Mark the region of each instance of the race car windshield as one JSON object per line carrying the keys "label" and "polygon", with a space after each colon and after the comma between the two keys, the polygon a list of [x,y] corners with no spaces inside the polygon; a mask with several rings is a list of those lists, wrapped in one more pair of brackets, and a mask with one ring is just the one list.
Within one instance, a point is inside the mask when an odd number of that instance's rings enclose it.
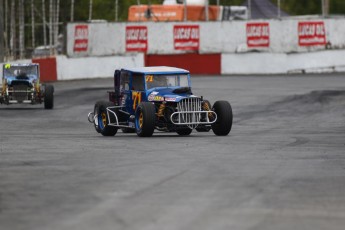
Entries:
{"label": "race car windshield", "polygon": [[3,77],[14,77],[22,75],[25,75],[29,77],[37,77],[38,75],[38,71],[37,66],[32,66],[34,65],[28,66],[15,66],[11,65],[9,66],[5,66],[4,71]]}
{"label": "race car windshield", "polygon": [[149,89],[159,87],[177,87],[175,86],[184,87],[189,87],[188,79],[188,75],[145,75],[146,79],[147,89]]}

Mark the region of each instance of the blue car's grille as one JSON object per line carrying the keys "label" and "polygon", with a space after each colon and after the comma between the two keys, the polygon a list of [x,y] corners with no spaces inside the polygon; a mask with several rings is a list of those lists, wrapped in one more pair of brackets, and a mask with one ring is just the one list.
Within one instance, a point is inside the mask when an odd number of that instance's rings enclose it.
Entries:
{"label": "blue car's grille", "polygon": [[201,100],[201,98],[195,97],[189,97],[191,98],[186,98],[181,100],[178,104],[177,107],[177,111],[172,114],[171,116],[171,120],[173,124],[178,125],[185,125],[192,129],[196,128],[199,124],[209,124],[214,123],[216,119],[215,119],[211,121],[209,120],[207,114],[210,113],[214,114],[216,118],[216,114],[212,111],[202,111]]}

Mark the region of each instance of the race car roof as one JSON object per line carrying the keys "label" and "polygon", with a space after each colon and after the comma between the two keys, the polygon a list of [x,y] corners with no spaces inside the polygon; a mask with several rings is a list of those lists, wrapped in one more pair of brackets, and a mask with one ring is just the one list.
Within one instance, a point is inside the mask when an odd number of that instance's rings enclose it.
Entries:
{"label": "race car roof", "polygon": [[38,63],[4,63],[3,66],[38,66]]}
{"label": "race car roof", "polygon": [[149,74],[167,74],[171,73],[178,74],[187,74],[190,72],[187,70],[183,69],[174,67],[162,66],[154,66],[150,67],[141,67],[127,68],[123,68],[123,70],[126,70],[130,72],[140,73]]}

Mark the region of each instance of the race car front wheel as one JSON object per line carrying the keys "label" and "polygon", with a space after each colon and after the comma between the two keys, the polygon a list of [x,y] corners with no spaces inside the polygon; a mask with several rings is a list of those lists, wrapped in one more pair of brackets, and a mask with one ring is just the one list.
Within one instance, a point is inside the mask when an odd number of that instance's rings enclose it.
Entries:
{"label": "race car front wheel", "polygon": [[135,112],[135,129],[138,136],[143,137],[147,137],[152,136],[153,132],[154,132],[155,122],[155,105],[149,102],[141,102],[138,106]]}
{"label": "race car front wheel", "polygon": [[231,130],[232,126],[233,118],[232,109],[230,103],[226,101],[216,101],[213,106],[213,111],[217,114],[217,118],[216,122],[211,125],[212,129],[214,133],[215,134],[219,136],[224,136],[228,135]]}
{"label": "race car front wheel", "polygon": [[107,114],[107,107],[113,106],[113,104],[109,102],[105,101],[100,101],[95,104],[95,112],[97,121],[95,121],[95,127],[96,131],[100,133],[104,136],[114,136],[117,132],[118,128],[109,125],[109,118]]}
{"label": "race car front wheel", "polygon": [[44,103],[44,108],[47,109],[53,109],[54,105],[54,89],[53,85],[47,85],[45,86]]}

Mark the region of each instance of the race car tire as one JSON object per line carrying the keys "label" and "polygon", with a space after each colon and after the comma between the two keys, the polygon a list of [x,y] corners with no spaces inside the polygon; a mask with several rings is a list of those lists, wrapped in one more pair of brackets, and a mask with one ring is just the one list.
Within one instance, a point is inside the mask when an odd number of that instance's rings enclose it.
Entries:
{"label": "race car tire", "polygon": [[[96,115],[96,114],[98,115],[98,110],[99,106],[103,103],[105,103],[105,101],[98,101],[97,103],[96,101],[94,108],[94,113],[92,114]],[[93,124],[94,122],[94,127],[97,132],[100,133],[101,131],[100,127],[99,129],[98,123],[97,125],[94,121]],[[98,119],[98,116],[97,117],[94,119]]]}
{"label": "race car tire", "polygon": [[[211,126],[200,125],[196,127],[196,131],[199,132],[209,132],[211,128]],[[211,110],[211,105],[209,101],[208,100],[204,100],[204,103],[207,103],[209,109],[210,108]],[[208,114],[205,115],[208,116]]]}
{"label": "race car tire", "polygon": [[106,108],[114,105],[110,102],[104,101],[99,101],[101,102],[97,102],[95,106],[95,111],[97,108],[97,116],[96,118],[98,122],[98,127],[95,125],[96,132],[98,129],[100,133],[104,136],[114,136],[117,132],[118,128],[113,126],[109,126],[109,119],[107,115],[107,111]]}
{"label": "race car tire", "polygon": [[54,89],[53,85],[47,85],[45,86],[44,103],[44,108],[47,109],[53,109],[54,105]]}
{"label": "race car tire", "polygon": [[135,114],[135,129],[138,136],[143,137],[149,137],[153,134],[155,126],[155,114],[156,112],[154,104],[150,102],[141,102],[136,109]]}
{"label": "race car tire", "polygon": [[187,136],[191,134],[192,133],[192,129],[188,128],[182,128],[184,129],[180,129],[176,130],[177,134],[181,135],[182,136]]}
{"label": "race car tire", "polygon": [[230,103],[226,101],[216,101],[213,106],[212,110],[217,114],[217,118],[216,122],[211,125],[213,131],[215,135],[222,136],[224,136],[228,135],[231,130],[232,127],[233,117],[232,109]]}

